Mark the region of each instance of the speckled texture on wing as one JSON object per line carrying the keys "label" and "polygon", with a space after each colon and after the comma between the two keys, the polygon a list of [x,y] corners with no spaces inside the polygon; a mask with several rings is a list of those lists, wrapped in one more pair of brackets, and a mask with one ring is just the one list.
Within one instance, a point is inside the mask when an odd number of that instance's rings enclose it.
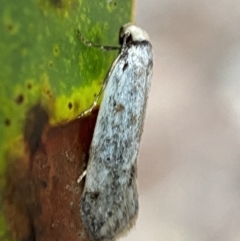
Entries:
{"label": "speckled texture on wing", "polygon": [[141,136],[142,135],[145,112],[152,72],[152,51],[151,44],[147,41],[133,42],[126,45],[122,50],[117,60],[113,65],[107,80],[108,81],[100,108],[91,145],[86,180],[81,202],[81,212],[83,223],[92,241],[106,241],[111,240],[127,229],[133,224],[138,212],[138,196],[136,182],[136,164]]}

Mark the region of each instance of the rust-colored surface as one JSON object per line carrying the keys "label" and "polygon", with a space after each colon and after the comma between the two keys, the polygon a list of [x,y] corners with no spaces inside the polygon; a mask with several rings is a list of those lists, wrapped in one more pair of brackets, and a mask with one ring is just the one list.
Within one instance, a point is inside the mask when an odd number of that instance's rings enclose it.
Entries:
{"label": "rust-colored surface", "polygon": [[[65,125],[53,127],[49,126],[48,119],[41,110],[37,108],[36,115],[32,114],[25,129],[29,130],[25,136],[25,140],[27,144],[26,150],[26,157],[19,161],[15,161],[9,170],[8,175],[8,182],[4,201],[6,213],[11,231],[14,235],[16,240],[56,241],[88,240],[82,226],[79,208],[80,201],[84,180],[78,185],[77,180],[85,168],[88,157],[88,152],[93,132],[97,114],[96,110],[89,116],[71,122]],[[32,132],[39,136],[33,136]],[[44,119],[39,117],[44,115]]]}

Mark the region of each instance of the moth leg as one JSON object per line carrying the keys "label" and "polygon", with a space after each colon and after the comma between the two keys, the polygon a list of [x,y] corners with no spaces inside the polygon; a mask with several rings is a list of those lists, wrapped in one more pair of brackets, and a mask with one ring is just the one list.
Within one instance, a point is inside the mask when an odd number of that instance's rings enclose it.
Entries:
{"label": "moth leg", "polygon": [[86,175],[87,174],[87,170],[84,170],[86,171],[82,171],[84,172],[78,177],[77,181],[78,185]]}
{"label": "moth leg", "polygon": [[[101,49],[105,51],[112,50],[119,50],[122,48],[119,46],[106,46],[93,43],[85,39],[79,29],[77,32],[79,37],[84,44],[90,47],[100,48]],[[97,105],[99,99],[106,86],[107,82],[107,80],[105,80],[99,93],[96,97],[92,105],[86,110],[77,117],[80,118],[86,115],[87,115],[92,112],[93,108]],[[108,75],[109,76],[110,72]]]}
{"label": "moth leg", "polygon": [[105,51],[114,50],[119,50],[122,48],[119,46],[106,46],[98,44],[93,43],[85,39],[81,32],[80,31],[79,29],[77,32],[77,33],[82,42],[86,45],[90,47],[100,48],[101,49]]}
{"label": "moth leg", "polygon": [[78,119],[86,115],[87,115],[92,112],[93,108],[97,105],[98,100],[100,96],[99,94],[94,101],[90,108],[89,108],[83,112],[77,117]]}
{"label": "moth leg", "polygon": [[97,95],[93,103],[90,107],[91,108],[89,108],[83,112],[78,116],[78,119],[92,112],[93,108],[97,105],[99,99],[106,86],[106,85],[104,82],[103,84],[100,91]]}

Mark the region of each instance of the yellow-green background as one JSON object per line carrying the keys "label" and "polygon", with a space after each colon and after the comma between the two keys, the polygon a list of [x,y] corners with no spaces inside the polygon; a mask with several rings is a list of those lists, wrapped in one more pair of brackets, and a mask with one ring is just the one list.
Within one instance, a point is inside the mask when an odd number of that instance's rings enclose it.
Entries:
{"label": "yellow-green background", "polygon": [[[9,159],[16,159],[23,154],[24,146],[22,141],[24,125],[27,111],[34,105],[41,105],[49,116],[50,124],[55,125],[72,120],[91,105],[94,99],[94,94],[98,93],[105,76],[118,51],[105,51],[88,47],[82,43],[77,34],[77,30],[81,30],[86,39],[99,44],[108,45],[118,45],[118,36],[120,26],[132,20],[133,1],[127,0],[33,0],[26,1],[1,0],[0,15],[0,105],[0,194],[1,200],[5,182],[4,175]],[[0,237],[6,232],[5,220],[0,208]],[[69,103],[73,105],[69,109]]]}

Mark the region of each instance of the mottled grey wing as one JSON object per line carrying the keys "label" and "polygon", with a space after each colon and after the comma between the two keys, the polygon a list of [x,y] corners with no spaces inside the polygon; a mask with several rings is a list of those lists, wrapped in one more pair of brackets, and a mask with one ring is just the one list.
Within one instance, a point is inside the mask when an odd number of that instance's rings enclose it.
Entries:
{"label": "mottled grey wing", "polygon": [[138,197],[136,183],[136,163],[142,131],[148,93],[150,86],[150,80],[152,72],[152,52],[150,43],[146,41],[140,43],[127,46],[121,53],[118,59],[112,67],[102,101],[99,112],[90,149],[86,180],[81,202],[81,212],[84,225],[88,231],[92,240],[106,241],[111,239],[131,226],[138,212]]}

